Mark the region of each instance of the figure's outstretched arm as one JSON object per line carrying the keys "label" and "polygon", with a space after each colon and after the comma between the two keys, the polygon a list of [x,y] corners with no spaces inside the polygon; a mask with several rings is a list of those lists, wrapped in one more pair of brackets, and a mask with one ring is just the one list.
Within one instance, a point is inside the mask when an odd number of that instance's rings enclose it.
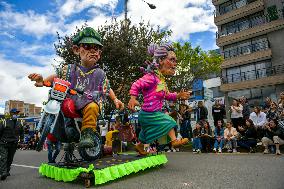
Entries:
{"label": "figure's outstretched arm", "polygon": [[28,76],[28,77],[31,81],[35,81],[36,82],[35,85],[37,87],[42,87],[43,85],[43,81],[48,81],[53,82],[54,78],[55,78],[58,76],[55,74],[49,76],[45,79],[44,80],[41,74],[33,73]]}
{"label": "figure's outstretched arm", "polygon": [[109,91],[109,96],[110,98],[114,103],[116,107],[116,109],[120,109],[120,110],[124,109],[124,103],[123,103],[119,100],[117,98],[113,90],[111,88]]}

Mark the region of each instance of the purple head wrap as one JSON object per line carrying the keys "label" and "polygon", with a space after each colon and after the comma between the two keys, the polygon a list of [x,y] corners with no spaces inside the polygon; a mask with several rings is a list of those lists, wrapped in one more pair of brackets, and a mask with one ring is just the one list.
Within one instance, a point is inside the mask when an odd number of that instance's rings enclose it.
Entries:
{"label": "purple head wrap", "polygon": [[152,62],[148,61],[145,61],[145,63],[147,66],[147,68],[140,67],[140,70],[144,72],[145,73],[152,73],[159,65],[157,61],[158,58],[166,57],[167,56],[169,51],[174,51],[174,49],[172,45],[170,44],[163,44],[159,46],[156,44],[151,44],[148,48],[148,54],[150,55],[154,58]]}
{"label": "purple head wrap", "polygon": [[154,57],[155,58],[159,58],[167,56],[169,51],[173,51],[174,49],[172,45],[170,44],[163,44],[159,46],[155,44],[151,44],[148,48],[148,54]]}

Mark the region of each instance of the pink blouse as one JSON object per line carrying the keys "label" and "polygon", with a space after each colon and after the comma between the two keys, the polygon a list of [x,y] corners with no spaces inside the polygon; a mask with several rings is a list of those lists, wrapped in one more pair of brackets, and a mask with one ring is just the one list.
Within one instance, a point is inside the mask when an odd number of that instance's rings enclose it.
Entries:
{"label": "pink blouse", "polygon": [[133,83],[130,90],[130,95],[135,96],[137,97],[142,90],[142,93],[144,98],[144,102],[142,106],[142,110],[148,112],[161,111],[162,109],[163,104],[164,100],[176,101],[177,97],[177,93],[171,93],[167,91],[167,88],[165,82],[162,82],[159,77],[155,74],[151,73],[148,73]]}

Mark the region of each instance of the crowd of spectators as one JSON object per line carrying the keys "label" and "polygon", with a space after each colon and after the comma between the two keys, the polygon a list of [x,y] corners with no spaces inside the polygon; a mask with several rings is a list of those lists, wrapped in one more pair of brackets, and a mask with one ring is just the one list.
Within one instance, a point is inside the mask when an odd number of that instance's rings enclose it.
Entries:
{"label": "crowd of spectators", "polygon": [[231,119],[225,122],[224,121],[226,113],[225,108],[217,100],[212,108],[212,113],[214,121],[214,129],[211,130],[205,113],[208,110],[204,110],[202,103],[198,103],[197,114],[197,122],[193,129],[193,134],[192,138],[193,146],[193,152],[196,153],[212,151],[220,154],[225,149],[229,152],[237,152],[238,148],[243,148],[250,152],[255,152],[257,144],[264,146],[264,154],[270,153],[281,154],[279,147],[284,144],[284,92],[282,92],[278,101],[272,101],[268,96],[262,106],[254,106],[252,111],[245,97],[241,97],[240,99],[234,99],[231,106],[229,108],[229,114]]}
{"label": "crowd of spectators", "polygon": [[35,150],[37,143],[39,139],[38,134],[37,132],[31,130],[29,126],[26,124],[23,126],[24,138],[19,141],[18,145],[18,149],[23,150]]}
{"label": "crowd of spectators", "polygon": [[[211,126],[208,121],[208,110],[200,100],[197,107],[194,111],[191,107],[185,104],[180,104],[178,112],[173,106],[168,112],[180,125],[179,130],[175,130],[180,137],[192,139],[192,147],[194,153],[209,152],[221,153],[225,150],[229,152],[235,153],[241,148],[245,149],[250,152],[255,152],[257,145],[262,145],[264,149],[264,154],[270,153],[281,154],[279,147],[284,144],[284,92],[282,92],[278,101],[272,101],[268,96],[262,106],[256,106],[252,108],[245,97],[234,99],[227,113],[224,106],[217,99],[212,108],[212,114],[214,122]],[[119,137],[122,142],[122,150],[126,150],[129,143],[138,143],[138,136],[141,129],[139,122],[133,125],[128,118],[128,114],[126,113],[122,116],[117,116],[114,123],[106,122],[98,122],[98,129],[102,137],[102,141],[104,145],[109,145],[111,138],[110,136],[113,131],[119,131]],[[19,144],[19,148],[23,150],[34,150],[38,140],[38,134],[30,131],[27,125],[24,128],[24,139]],[[195,125],[191,125],[191,114],[195,112],[197,121]],[[231,119],[226,121],[226,113]],[[171,151],[176,150],[169,147]]]}

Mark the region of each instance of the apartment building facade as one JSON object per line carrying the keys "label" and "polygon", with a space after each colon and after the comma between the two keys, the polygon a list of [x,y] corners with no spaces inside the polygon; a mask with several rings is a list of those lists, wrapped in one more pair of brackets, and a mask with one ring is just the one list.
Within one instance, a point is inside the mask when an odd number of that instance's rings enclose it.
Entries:
{"label": "apartment building facade", "polygon": [[35,106],[35,104],[25,103],[24,101],[14,100],[10,100],[5,102],[5,109],[4,113],[9,113],[9,111],[13,108],[17,108],[20,112],[20,114],[26,117],[36,117],[40,116],[42,108],[40,107]]}
{"label": "apartment building facade", "polygon": [[263,102],[265,97],[271,97],[274,101],[278,98],[281,91],[284,91],[284,0],[212,0],[216,9],[214,21],[218,29],[216,36],[216,43],[220,48],[221,52],[224,57],[224,61],[221,66],[222,70],[222,84],[220,88],[225,94],[225,100],[229,105],[233,98],[237,98],[245,95],[249,100],[251,104],[259,105]]}

